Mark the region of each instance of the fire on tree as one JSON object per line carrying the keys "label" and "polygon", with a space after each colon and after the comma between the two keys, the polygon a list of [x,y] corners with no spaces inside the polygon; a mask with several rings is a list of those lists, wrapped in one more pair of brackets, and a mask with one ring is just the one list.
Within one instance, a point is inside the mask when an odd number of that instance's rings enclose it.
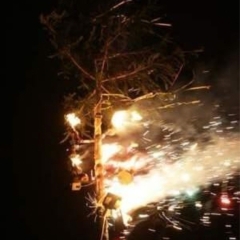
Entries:
{"label": "fire on tree", "polygon": [[[107,222],[106,218],[110,215],[115,215],[120,213],[126,225],[130,217],[128,213],[135,208],[147,203],[158,199],[167,192],[160,192],[158,187],[154,188],[154,182],[162,183],[163,179],[153,171],[154,165],[158,170],[161,164],[159,160],[164,151],[158,143],[150,148],[145,147],[151,140],[147,135],[151,130],[152,120],[160,118],[161,111],[184,105],[197,105],[200,101],[196,99],[186,102],[177,102],[177,94],[183,90],[209,89],[209,86],[197,87],[192,87],[193,80],[181,87],[176,83],[182,71],[186,66],[184,53],[169,37],[171,24],[164,21],[160,9],[146,1],[146,4],[138,4],[135,0],[117,1],[106,1],[101,5],[92,5],[91,11],[84,11],[79,1],[73,1],[71,4],[63,0],[56,9],[49,14],[41,15],[41,22],[47,30],[50,40],[56,51],[52,57],[57,57],[61,64],[61,70],[59,74],[67,81],[69,94],[65,96],[64,105],[66,113],[67,131],[66,139],[70,141],[71,149],[69,158],[71,159],[73,176],[72,191],[80,190],[83,186],[95,185],[95,195],[92,199],[92,203],[95,204],[94,213],[98,215],[103,232],[99,238],[108,239]],[[87,172],[83,165],[90,159],[85,156],[85,146],[94,145],[92,154],[93,164],[92,169]],[[179,171],[186,188],[189,187],[189,174]],[[175,189],[178,183],[170,182],[168,187],[169,191]],[[172,128],[159,121],[169,132],[177,130]],[[162,176],[166,176],[167,169],[161,166]],[[143,137],[143,142],[139,141],[138,136],[140,132]],[[153,192],[145,190],[151,186]],[[197,145],[193,145],[188,148],[195,149]],[[139,175],[144,181],[138,182]],[[142,189],[148,193],[141,194]],[[148,175],[151,171],[151,181]]]}

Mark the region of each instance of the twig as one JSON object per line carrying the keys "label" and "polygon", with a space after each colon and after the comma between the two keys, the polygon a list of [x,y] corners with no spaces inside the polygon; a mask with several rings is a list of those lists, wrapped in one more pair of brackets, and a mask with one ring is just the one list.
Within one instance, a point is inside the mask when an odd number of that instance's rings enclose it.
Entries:
{"label": "twig", "polygon": [[149,67],[144,67],[136,69],[135,70],[129,73],[124,74],[114,77],[110,77],[112,78],[105,79],[102,81],[103,83],[108,81],[117,80],[124,79],[131,76],[136,74],[147,69]]}
{"label": "twig", "polygon": [[70,53],[70,52],[65,50],[64,52],[66,56],[70,59],[75,66],[88,78],[95,81],[95,77],[94,77],[83,68],[77,61]]}
{"label": "twig", "polygon": [[183,64],[182,64],[177,73],[175,76],[175,77],[171,85],[171,87],[174,85],[180,74],[182,70],[183,66]]}

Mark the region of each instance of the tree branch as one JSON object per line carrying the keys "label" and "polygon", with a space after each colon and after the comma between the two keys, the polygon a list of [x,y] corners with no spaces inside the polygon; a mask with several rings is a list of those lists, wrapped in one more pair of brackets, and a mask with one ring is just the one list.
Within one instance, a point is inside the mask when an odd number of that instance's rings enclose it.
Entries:
{"label": "tree branch", "polygon": [[[149,52],[149,49],[144,50],[132,52],[129,52],[117,53],[110,55],[107,57],[108,60],[116,58],[127,57],[133,55],[139,56],[141,54],[145,54]],[[95,60],[97,61],[103,61],[103,59],[102,58],[98,58],[98,59]]]}
{"label": "tree branch", "polygon": [[88,78],[95,81],[96,80],[94,76],[92,75],[80,65],[77,61],[71,54],[69,51],[64,51],[65,54],[78,69],[79,70]]}
{"label": "tree branch", "polygon": [[134,71],[124,74],[114,77],[112,77],[105,79],[101,82],[104,82],[102,83],[115,80],[119,80],[124,79],[128,77],[132,76],[138,73],[147,69],[149,68],[145,66],[146,67],[139,68],[134,70]]}
{"label": "tree branch", "polygon": [[175,76],[175,77],[172,83],[171,82],[171,87],[173,87],[176,81],[179,77],[180,73],[181,73],[184,65],[182,63],[176,75]]}

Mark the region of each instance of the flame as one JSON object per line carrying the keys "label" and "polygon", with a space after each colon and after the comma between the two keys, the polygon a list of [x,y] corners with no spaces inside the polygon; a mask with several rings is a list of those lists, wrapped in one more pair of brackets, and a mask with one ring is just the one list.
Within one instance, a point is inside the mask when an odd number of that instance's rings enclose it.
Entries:
{"label": "flame", "polygon": [[66,119],[68,123],[69,123],[72,128],[74,128],[81,123],[81,120],[74,114],[76,113],[70,113],[66,115]]}
{"label": "flame", "polygon": [[118,128],[119,128],[123,127],[127,120],[128,116],[128,115],[127,111],[122,111],[124,110],[115,112],[113,116],[111,122],[112,120],[112,123],[113,127]]}
{"label": "flame", "polygon": [[[239,170],[240,158],[240,139],[238,134],[230,134],[222,135],[213,135],[211,142],[207,144],[203,147],[200,142],[190,142],[183,138],[179,138],[177,146],[181,148],[182,154],[177,154],[173,146],[176,141],[156,142],[149,142],[149,146],[145,147],[144,151],[138,149],[138,144],[134,144],[130,136],[128,148],[119,141],[108,144],[103,144],[103,154],[105,169],[105,191],[118,195],[122,199],[120,207],[126,225],[130,218],[129,213],[133,210],[152,202],[156,202],[169,196],[176,196],[180,194],[185,194],[190,197],[201,187],[209,184],[219,179],[223,179]],[[118,172],[124,170],[132,174],[132,181],[127,184],[122,184],[118,177]],[[215,121],[210,123],[210,127],[206,128],[209,132],[213,127],[216,133],[222,134],[222,131],[217,131],[216,127],[222,126]],[[173,135],[168,134],[167,140]],[[142,139],[145,137],[143,133]]]}
{"label": "flame", "polygon": [[131,111],[122,110],[120,111],[115,112],[113,116],[111,121],[114,128],[119,129],[119,128],[121,129],[127,126],[132,123],[141,121],[142,120],[142,116],[136,111],[137,110]]}
{"label": "flame", "polygon": [[79,154],[72,154],[70,157],[72,164],[73,168],[75,165],[77,167],[82,163],[81,158]]}
{"label": "flame", "polygon": [[142,120],[142,116],[136,111],[132,111],[131,114],[131,120],[134,121],[141,121]]}
{"label": "flame", "polygon": [[103,144],[101,149],[102,155],[102,159],[103,163],[104,163],[114,155],[118,152],[122,150],[123,148],[122,146],[117,143],[113,143],[111,144]]}
{"label": "flame", "polygon": [[[220,116],[214,117],[210,120],[208,124],[202,126],[202,131],[208,136],[210,136],[210,140],[201,139],[196,138],[194,129],[190,126],[188,126],[190,137],[181,130],[180,126],[175,127],[170,124],[156,124],[157,131],[161,131],[163,137],[160,139],[153,138],[156,132],[156,127],[151,128],[152,121],[147,120],[145,121],[137,111],[120,111],[115,113],[112,119],[112,123],[115,128],[120,128],[120,130],[108,131],[103,135],[101,150],[102,162],[104,166],[104,187],[105,193],[111,193],[121,197],[120,211],[126,226],[131,219],[130,215],[132,211],[147,204],[160,201],[167,197],[177,197],[182,194],[192,197],[202,186],[208,185],[216,181],[225,179],[240,170],[240,142],[239,131],[236,131],[238,120],[231,120],[228,125],[223,125],[224,120]],[[80,120],[74,113],[65,116],[72,128],[81,123]],[[75,153],[70,156],[73,165],[80,169],[82,161],[80,155]],[[115,134],[120,135],[117,141],[115,137]],[[112,138],[113,134],[108,134],[114,132],[114,138]],[[193,140],[189,139],[193,136]]]}

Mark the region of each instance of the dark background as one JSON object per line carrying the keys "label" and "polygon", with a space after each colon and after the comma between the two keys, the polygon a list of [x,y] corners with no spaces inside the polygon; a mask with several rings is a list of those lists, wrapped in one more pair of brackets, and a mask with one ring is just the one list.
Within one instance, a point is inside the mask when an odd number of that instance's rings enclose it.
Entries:
{"label": "dark background", "polygon": [[[2,124],[2,164],[3,186],[2,191],[4,224],[3,239],[13,239],[18,238],[35,240],[76,239],[93,239],[93,226],[87,221],[83,198],[84,192],[74,193],[69,191],[70,177],[66,167],[67,157],[65,149],[59,143],[63,136],[63,112],[61,106],[61,102],[65,89],[65,83],[57,77],[58,66],[56,62],[48,57],[53,50],[39,21],[40,13],[49,11],[54,6],[54,2],[46,1],[26,1],[12,1],[1,11],[6,11],[3,25],[6,31],[3,35],[5,40],[1,48],[5,51],[4,66],[4,75],[1,82]],[[237,1],[206,1],[176,1],[171,0],[163,2],[169,19],[173,22],[173,37],[187,50],[205,48],[199,59],[199,65],[211,71],[211,80],[216,86],[216,94],[220,99],[222,94],[232,97],[227,99],[229,105],[239,104],[239,60],[239,7]]]}

